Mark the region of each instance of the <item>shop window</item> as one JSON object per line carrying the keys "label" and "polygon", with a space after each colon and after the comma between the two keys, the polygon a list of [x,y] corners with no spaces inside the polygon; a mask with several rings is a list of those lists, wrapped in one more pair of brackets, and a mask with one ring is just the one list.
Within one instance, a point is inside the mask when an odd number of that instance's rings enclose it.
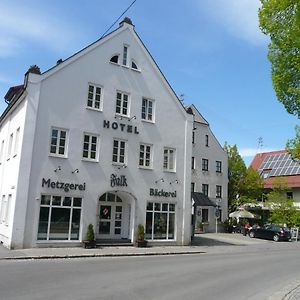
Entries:
{"label": "shop window", "polygon": [[82,198],[74,197],[67,197],[47,195],[41,195],[40,213],[39,220],[38,233],[37,240],[79,240],[80,226],[81,212]]}
{"label": "shop window", "polygon": [[145,238],[149,240],[174,240],[175,236],[175,204],[165,202],[163,203],[159,203],[147,202],[146,219],[146,231]]}

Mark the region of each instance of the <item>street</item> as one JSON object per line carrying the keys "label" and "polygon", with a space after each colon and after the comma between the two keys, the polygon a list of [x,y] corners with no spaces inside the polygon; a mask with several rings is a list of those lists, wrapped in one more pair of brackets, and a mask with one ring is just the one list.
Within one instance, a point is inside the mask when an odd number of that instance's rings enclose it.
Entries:
{"label": "street", "polygon": [[237,299],[265,299],[284,288],[290,283],[300,278],[300,243],[284,243],[267,242],[248,246],[236,246],[232,245],[213,247],[207,253],[187,255],[136,257],[92,258],[45,260],[22,260],[0,261],[0,300],[71,299],[120,299],[124,300],[145,299],[228,299],[232,300]]}

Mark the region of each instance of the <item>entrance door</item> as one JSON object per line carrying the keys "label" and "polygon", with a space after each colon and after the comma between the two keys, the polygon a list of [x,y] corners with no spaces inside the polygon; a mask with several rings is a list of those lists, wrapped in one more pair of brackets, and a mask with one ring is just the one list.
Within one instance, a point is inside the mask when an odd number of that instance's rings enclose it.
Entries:
{"label": "entrance door", "polygon": [[124,234],[123,221],[124,209],[124,205],[120,197],[119,197],[114,194],[110,193],[106,193],[100,197],[99,215],[98,238],[107,239],[121,239]]}

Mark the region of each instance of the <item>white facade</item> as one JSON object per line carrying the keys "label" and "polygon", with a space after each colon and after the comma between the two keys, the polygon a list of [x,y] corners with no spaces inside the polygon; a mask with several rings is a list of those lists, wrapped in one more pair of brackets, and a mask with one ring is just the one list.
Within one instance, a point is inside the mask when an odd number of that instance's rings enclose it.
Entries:
{"label": "white facade", "polygon": [[88,224],[93,223],[97,239],[136,239],[137,224],[145,224],[147,240],[151,243],[167,242],[182,245],[190,244],[191,234],[191,201],[190,196],[193,117],[187,113],[135,32],[131,22],[122,22],[118,29],[42,74],[26,73],[24,91],[17,99],[10,99],[10,105],[1,118],[0,142],[5,141],[1,158],[1,182],[0,241],[9,248],[19,248],[78,244],[84,237]]}
{"label": "white facade", "polygon": [[[220,216],[218,219],[218,223],[224,222],[228,217],[228,158],[227,154],[217,140],[210,128],[208,123],[199,112],[193,104],[189,109],[194,115],[194,122],[192,142],[192,167],[191,185],[192,192],[199,192],[208,197],[212,204],[217,205],[220,211]],[[216,228],[215,206],[209,205],[204,205],[198,207],[195,213],[195,230],[201,223],[205,232],[214,232]]]}

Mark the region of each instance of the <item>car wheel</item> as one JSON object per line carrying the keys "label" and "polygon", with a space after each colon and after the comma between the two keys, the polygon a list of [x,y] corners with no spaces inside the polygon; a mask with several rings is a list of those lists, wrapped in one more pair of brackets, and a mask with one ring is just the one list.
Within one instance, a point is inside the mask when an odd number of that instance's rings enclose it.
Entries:
{"label": "car wheel", "polygon": [[279,237],[276,233],[273,237],[273,241],[278,242],[279,241]]}
{"label": "car wheel", "polygon": [[254,238],[255,237],[255,233],[252,231],[250,231],[249,236],[250,238]]}

